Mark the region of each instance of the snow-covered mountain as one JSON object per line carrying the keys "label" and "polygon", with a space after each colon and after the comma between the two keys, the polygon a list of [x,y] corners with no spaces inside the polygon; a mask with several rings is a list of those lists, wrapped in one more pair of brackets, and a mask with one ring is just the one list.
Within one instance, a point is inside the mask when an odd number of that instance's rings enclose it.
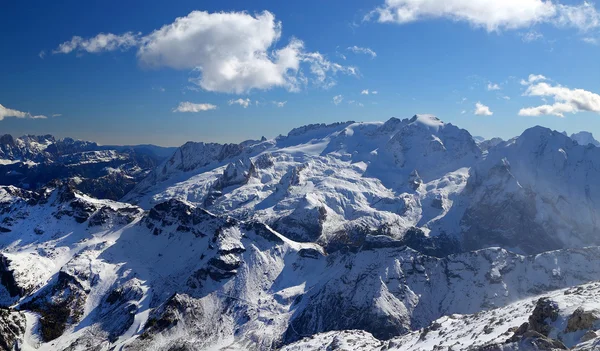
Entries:
{"label": "snow-covered mountain", "polygon": [[[301,127],[273,140],[250,140],[239,144],[187,143],[175,151],[120,201],[99,200],[88,195],[102,178],[58,180],[36,190],[0,186],[0,350],[267,350],[274,349],[303,350],[466,350],[591,349],[599,342],[600,314],[595,298],[599,291],[600,263],[600,148],[581,144],[562,134],[536,126],[515,139],[478,142],[466,131],[426,114],[403,120],[393,118],[385,122],[320,124]],[[87,165],[98,159],[119,159],[124,151],[112,148],[60,154],[60,167]],[[115,185],[121,172],[113,172]]]}
{"label": "snow-covered mountain", "polygon": [[286,136],[271,140],[250,141],[237,145],[187,143],[122,200],[146,208],[171,198],[187,201],[217,214],[264,222],[293,240],[323,243],[329,251],[348,245],[359,247],[368,235],[382,234],[400,240],[423,252],[439,255],[500,245],[524,253],[532,253],[587,244],[600,244],[600,149],[579,145],[568,137],[541,127],[529,129],[519,137],[505,142],[496,138],[480,148],[468,132],[427,114],[403,120],[393,118],[384,123],[341,123],[330,125],[311,125],[293,130]]}
{"label": "snow-covered mountain", "polygon": [[600,344],[600,337],[597,330],[600,322],[600,305],[597,300],[600,289],[600,282],[593,282],[522,300],[500,308],[468,315],[454,314],[442,317],[424,328],[389,340],[379,340],[370,333],[358,330],[334,331],[315,335],[284,347],[285,351],[316,350],[328,350],[332,349],[349,351],[360,350],[392,350],[415,351],[452,350],[567,350],[597,350]]}
{"label": "snow-covered mountain", "polygon": [[100,350],[113,348],[128,350],[167,349],[202,349],[227,346],[234,349],[267,349],[281,347],[311,335],[336,330],[360,329],[384,341],[429,325],[445,315],[474,313],[510,305],[525,298],[595,280],[600,273],[600,249],[596,247],[550,252],[535,256],[521,256],[496,248],[437,258],[426,256],[384,236],[369,237],[359,250],[328,253],[318,244],[292,241],[264,224],[215,215],[188,203],[172,200],[157,205],[148,211],[126,204],[90,198],[64,184],[33,193],[13,187],[0,188],[2,234],[0,238],[1,305],[12,308],[3,315],[0,325],[8,325],[16,334],[2,340],[23,350],[39,349]]}
{"label": "snow-covered mountain", "polygon": [[0,185],[14,185],[28,189],[37,189],[56,179],[72,179],[73,184],[81,190],[96,197],[114,199],[118,199],[133,188],[135,184],[146,176],[154,167],[172,154],[174,148],[164,148],[151,145],[129,146],[101,146],[93,142],[76,140],[69,138],[57,139],[50,135],[38,136],[29,135],[14,139],[11,135],[2,135],[0,139]]}

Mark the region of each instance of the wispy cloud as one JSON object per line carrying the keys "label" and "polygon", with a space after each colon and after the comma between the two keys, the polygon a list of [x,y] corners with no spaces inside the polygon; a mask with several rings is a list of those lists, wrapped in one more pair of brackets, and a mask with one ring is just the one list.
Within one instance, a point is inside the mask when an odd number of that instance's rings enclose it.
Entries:
{"label": "wispy cloud", "polygon": [[114,51],[118,49],[125,50],[138,45],[141,42],[140,33],[128,32],[120,35],[116,35],[111,33],[101,33],[91,38],[85,39],[79,36],[74,36],[70,41],[64,42],[58,46],[59,47],[52,52],[56,54],[68,54],[74,51],[77,51],[91,53],[98,53],[108,51]]}
{"label": "wispy cloud", "polygon": [[287,101],[282,101],[280,102],[276,101],[272,101],[272,103],[276,106],[280,108],[284,107],[286,105]]}
{"label": "wispy cloud", "polygon": [[539,40],[543,38],[543,35],[540,33],[534,30],[532,30],[521,34],[521,38],[523,42],[531,42]]}
{"label": "wispy cloud", "polygon": [[365,47],[352,46],[347,48],[347,50],[357,54],[365,54],[371,56],[371,58],[375,58],[377,56],[376,52],[369,48]]}
{"label": "wispy cloud", "polygon": [[339,105],[343,100],[344,99],[342,95],[338,95],[333,97],[333,102],[335,105]]}
{"label": "wispy cloud", "polygon": [[217,106],[212,104],[206,103],[198,103],[184,102],[180,102],[178,106],[172,111],[174,112],[178,112],[185,113],[189,112],[193,113],[205,111],[213,110],[217,108]]}
{"label": "wispy cloud", "polygon": [[248,98],[244,99],[241,98],[233,100],[229,100],[228,104],[231,105],[237,104],[238,105],[243,106],[241,107],[246,108],[251,104],[251,100]]}
{"label": "wispy cloud", "polygon": [[20,118],[39,119],[45,119],[48,117],[45,115],[33,115],[30,113],[8,108],[0,104],[0,121],[8,117]]}
{"label": "wispy cloud", "polygon": [[501,88],[498,84],[490,82],[487,85],[487,90],[489,91],[493,91],[500,90]]}

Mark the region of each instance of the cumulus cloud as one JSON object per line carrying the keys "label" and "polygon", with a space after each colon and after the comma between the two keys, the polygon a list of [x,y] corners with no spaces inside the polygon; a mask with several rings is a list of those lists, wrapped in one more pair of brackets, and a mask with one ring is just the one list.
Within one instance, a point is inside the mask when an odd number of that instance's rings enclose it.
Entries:
{"label": "cumulus cloud", "polygon": [[378,55],[372,49],[365,47],[351,46],[353,47],[348,47],[347,50],[354,52],[352,53],[361,54],[365,54],[371,56],[371,58],[374,58]]}
{"label": "cumulus cloud", "polygon": [[240,98],[238,99],[233,100],[229,100],[228,104],[231,105],[236,104],[246,108],[250,105],[251,101],[249,98],[244,99]]}
{"label": "cumulus cloud", "polygon": [[343,100],[343,96],[342,95],[338,95],[333,97],[333,102],[335,105],[339,105]]}
{"label": "cumulus cloud", "polygon": [[487,86],[487,90],[490,91],[500,90],[502,88],[497,84],[489,82]]}
{"label": "cumulus cloud", "polygon": [[525,28],[541,23],[549,23],[559,27],[574,27],[584,31],[600,26],[598,12],[590,2],[584,2],[580,5],[566,5],[548,0],[409,0],[386,0],[384,4],[367,15],[366,20],[374,18],[380,22],[408,23],[433,18],[442,18],[469,23],[473,26],[483,28],[490,32],[495,31]]}
{"label": "cumulus cloud", "polygon": [[519,115],[526,116],[554,115],[563,118],[565,113],[591,112],[600,113],[600,95],[583,89],[571,89],[558,84],[552,85],[546,82],[539,82],[537,83],[531,83],[524,94],[526,96],[535,96],[544,98],[549,97],[554,100],[554,104],[544,104],[540,106],[524,108],[519,111]]}
{"label": "cumulus cloud", "polygon": [[172,111],[175,112],[199,112],[213,110],[217,108],[217,106],[212,104],[206,103],[198,103],[184,102],[180,102],[178,106]]}
{"label": "cumulus cloud", "polygon": [[91,38],[85,39],[79,36],[75,36],[69,41],[64,42],[58,46],[59,47],[52,52],[56,54],[68,54],[74,51],[77,51],[91,53],[98,53],[106,51],[114,51],[118,49],[125,50],[138,45],[140,38],[140,34],[135,34],[131,32],[128,32],[121,35],[117,35],[110,33],[101,33]]}
{"label": "cumulus cloud", "polygon": [[45,119],[48,117],[44,115],[33,115],[28,112],[24,112],[9,108],[6,107],[0,104],[0,121],[7,117],[23,118],[36,119]]}
{"label": "cumulus cloud", "polygon": [[[211,91],[241,94],[254,89],[266,90],[275,87],[282,87],[290,91],[298,91],[310,82],[327,87],[335,85],[335,80],[331,77],[339,73],[344,74],[357,75],[357,69],[332,62],[319,52],[307,52],[303,41],[293,38],[285,46],[275,47],[282,35],[282,23],[276,20],[274,15],[267,11],[253,15],[243,12],[230,12],[210,13],[203,11],[193,11],[186,16],[177,18],[173,23],[166,25],[144,36],[130,32],[120,35],[110,34],[101,34],[87,40],[77,36],[62,44],[53,52],[66,54],[74,51],[95,53],[137,47],[137,58],[142,65],[148,67],[167,67],[180,70],[194,70],[199,75],[189,80],[204,90]],[[304,74],[303,66],[315,78],[310,79]]]}
{"label": "cumulus cloud", "polygon": [[475,109],[474,113],[475,115],[484,116],[489,116],[493,115],[493,113],[488,106],[485,105],[480,102],[477,102],[475,105]]}
{"label": "cumulus cloud", "polygon": [[273,101],[272,103],[276,106],[280,108],[284,107],[287,102],[288,101],[277,102],[279,101]]}

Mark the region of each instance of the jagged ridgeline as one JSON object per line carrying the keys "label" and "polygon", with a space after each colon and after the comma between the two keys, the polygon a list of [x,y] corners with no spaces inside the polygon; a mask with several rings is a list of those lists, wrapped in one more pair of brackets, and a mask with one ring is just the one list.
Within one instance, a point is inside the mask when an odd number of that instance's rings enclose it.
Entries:
{"label": "jagged ridgeline", "polygon": [[[195,350],[212,349],[267,350],[272,349],[307,350],[456,350],[591,349],[599,341],[600,307],[595,301],[600,273],[600,149],[584,139],[536,127],[511,140],[476,140],[467,131],[425,115],[402,120],[393,118],[384,123],[343,123],[305,126],[272,140],[252,140],[237,144],[187,143],[172,153],[118,201],[96,198],[69,179],[27,189],[14,186],[0,186],[0,348],[26,350]],[[75,151],[65,158],[82,158]]]}
{"label": "jagged ridgeline", "polygon": [[161,162],[172,154],[175,148],[166,148],[149,145],[125,146],[102,146],[90,141],[75,140],[70,138],[58,139],[50,135],[38,136],[29,135],[14,139],[11,135],[2,135],[0,139],[0,185],[13,185],[26,189],[38,189],[55,180],[61,180],[70,182],[78,189],[96,198],[117,200],[126,194],[154,168]]}

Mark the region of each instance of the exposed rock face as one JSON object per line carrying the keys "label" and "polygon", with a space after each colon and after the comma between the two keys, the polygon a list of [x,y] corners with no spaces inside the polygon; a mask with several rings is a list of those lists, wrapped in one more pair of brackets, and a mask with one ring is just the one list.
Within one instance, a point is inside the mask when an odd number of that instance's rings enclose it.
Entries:
{"label": "exposed rock face", "polygon": [[529,318],[529,326],[528,330],[532,330],[545,336],[548,336],[551,328],[550,325],[553,321],[554,323],[558,317],[558,313],[559,311],[557,303],[549,299],[545,298],[540,298],[537,302],[534,310]]}
{"label": "exposed rock face", "polygon": [[574,332],[581,330],[589,330],[599,323],[597,323],[599,319],[599,315],[598,311],[586,311],[581,307],[576,309],[568,320],[566,330],[565,328],[565,333],[569,333]]}
{"label": "exposed rock face", "polygon": [[17,349],[17,345],[21,342],[25,333],[26,323],[25,317],[22,313],[0,308],[0,350],[12,350]]}
{"label": "exposed rock face", "polygon": [[44,341],[50,341],[60,337],[69,325],[74,325],[80,321],[87,296],[85,289],[79,279],[66,272],[60,271],[56,283],[52,286],[48,287],[44,292],[22,306],[22,308],[34,311],[40,314],[40,333]]}

